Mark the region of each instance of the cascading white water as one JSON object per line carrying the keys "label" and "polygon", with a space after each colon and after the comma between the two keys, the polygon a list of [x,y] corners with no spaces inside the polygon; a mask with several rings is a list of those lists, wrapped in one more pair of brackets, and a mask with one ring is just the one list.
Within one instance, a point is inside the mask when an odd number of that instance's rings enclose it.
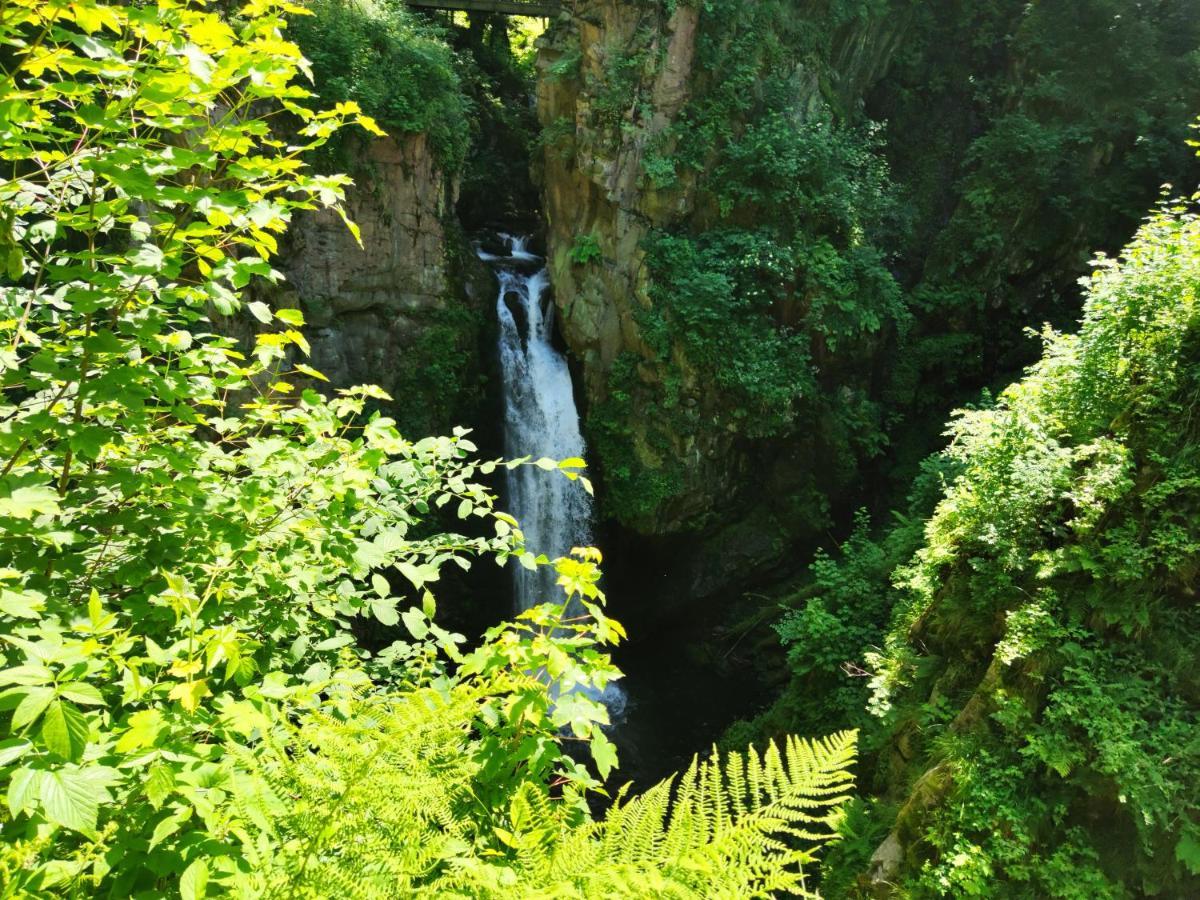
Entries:
{"label": "cascading white water", "polygon": [[[510,247],[509,256],[496,255],[477,248],[477,256],[494,267],[499,283],[497,311],[500,326],[499,349],[504,391],[505,427],[505,452],[509,459],[523,457],[562,459],[584,456],[585,448],[566,358],[552,345],[554,307],[545,292],[549,284],[545,268],[529,271],[542,260],[528,250],[526,238],[501,233],[499,237]],[[528,549],[553,559],[567,554],[572,547],[591,544],[592,499],[579,482],[534,466],[521,466],[506,472],[509,511],[521,525]],[[514,565],[515,606],[519,612],[542,603],[562,600],[553,567],[540,565],[535,571]],[[608,708],[612,722],[621,722],[627,702],[623,690],[613,682],[598,697]]]}
{"label": "cascading white water", "polygon": [[[497,310],[500,326],[499,348],[505,399],[505,454],[510,458],[524,457],[562,459],[584,456],[584,446],[566,358],[552,345],[554,305],[546,298],[547,276],[544,268],[530,274],[512,265],[535,263],[540,259],[526,249],[526,239],[502,234],[512,253],[505,257],[479,252],[480,257],[495,265],[499,284]],[[586,546],[591,540],[592,503],[581,483],[528,465],[507,472],[509,511],[521,524],[529,549],[552,559],[566,554],[574,546]],[[553,569],[544,565],[533,571],[518,566],[514,579],[517,610],[559,600]]]}

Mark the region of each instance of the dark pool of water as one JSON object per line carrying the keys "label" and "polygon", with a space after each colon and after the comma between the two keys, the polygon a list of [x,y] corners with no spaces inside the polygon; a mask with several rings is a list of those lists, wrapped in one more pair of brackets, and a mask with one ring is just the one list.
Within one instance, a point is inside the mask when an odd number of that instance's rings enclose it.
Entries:
{"label": "dark pool of water", "polygon": [[641,790],[687,766],[695,754],[706,755],[730,723],[757,707],[761,690],[754,676],[744,668],[724,664],[718,659],[701,659],[694,650],[704,635],[702,629],[682,627],[629,643],[615,651],[615,660],[625,673],[622,683],[628,702],[622,719],[611,732],[620,753],[620,766],[614,778],[617,786],[631,780]]}

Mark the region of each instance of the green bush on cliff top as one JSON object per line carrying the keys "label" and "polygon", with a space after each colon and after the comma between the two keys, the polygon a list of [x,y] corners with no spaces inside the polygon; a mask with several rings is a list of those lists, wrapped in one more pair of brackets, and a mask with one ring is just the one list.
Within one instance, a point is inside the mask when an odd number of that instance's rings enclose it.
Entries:
{"label": "green bush on cliff top", "polygon": [[311,15],[294,16],[290,26],[292,35],[311,64],[317,94],[328,104],[353,100],[391,134],[426,134],[440,166],[449,174],[462,167],[470,140],[470,104],[462,85],[455,55],[436,28],[421,22],[400,3],[378,0],[313,0],[305,5]]}

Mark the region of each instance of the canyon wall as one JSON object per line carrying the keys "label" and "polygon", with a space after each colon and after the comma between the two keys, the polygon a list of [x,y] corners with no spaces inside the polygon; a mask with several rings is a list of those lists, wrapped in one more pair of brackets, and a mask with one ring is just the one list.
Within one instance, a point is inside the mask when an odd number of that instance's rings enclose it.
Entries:
{"label": "canyon wall", "polygon": [[564,338],[580,368],[590,460],[596,468],[602,514],[626,533],[678,544],[673,570],[690,572],[669,591],[697,598],[735,582],[744,585],[845,532],[854,507],[894,505],[940,438],[950,410],[1017,376],[1039,351],[1027,328],[1071,323],[1079,313],[1078,282],[1095,250],[1117,251],[1166,179],[1188,185],[1195,167],[1183,140],[1196,103],[1195,60],[1183,3],[1109,19],[1103,3],[1082,19],[1067,9],[1006,2],[972,5],[736,0],[707,3],[578,0],[542,39],[536,94],[543,136],[537,174],[542,186],[550,270]]}
{"label": "canyon wall", "polygon": [[[788,130],[829,129],[857,118],[864,90],[882,76],[904,33],[905,16],[864,17],[839,28],[817,49],[796,33],[755,42],[754,30],[770,31],[768,4],[724,4],[720,13],[693,5],[584,0],[542,39],[537,96],[544,148],[538,168],[543,191],[549,266],[564,337],[582,372],[591,460],[598,467],[602,510],[625,530],[670,541],[687,535],[689,562],[676,567],[671,592],[703,597],[777,563],[793,543],[826,527],[830,495],[853,481],[854,463],[837,463],[842,437],[818,433],[831,430],[819,393],[841,391],[840,361],[816,359],[824,350],[810,343],[800,267],[778,274],[786,296],[760,309],[733,310],[751,356],[758,328],[768,344],[780,333],[798,344],[807,396],[789,386],[776,409],[737,368],[772,367],[772,359],[748,361],[721,347],[720,324],[692,323],[661,296],[666,279],[646,249],[666,237],[708,253],[710,235],[770,235],[771,246],[788,254],[799,233],[828,231],[820,219],[779,234],[773,210],[751,198],[730,201],[723,191],[738,179],[724,172],[741,136],[782,114]],[[750,74],[772,77],[789,95],[783,104],[758,96],[752,83],[739,95],[722,81]],[[742,287],[720,272],[733,303]],[[713,139],[696,137],[707,129],[721,133]],[[859,360],[855,379],[871,367]]]}
{"label": "canyon wall", "polygon": [[414,437],[468,423],[479,405],[488,350],[485,341],[493,289],[490,275],[480,266],[458,224],[454,208],[456,184],[439,169],[425,134],[372,139],[346,148],[356,183],[347,190],[346,214],[360,229],[361,246],[337,213],[327,210],[299,213],[281,250],[281,268],[288,281],[274,302],[304,310],[312,364],[336,386],[377,383],[396,400],[389,410]]}

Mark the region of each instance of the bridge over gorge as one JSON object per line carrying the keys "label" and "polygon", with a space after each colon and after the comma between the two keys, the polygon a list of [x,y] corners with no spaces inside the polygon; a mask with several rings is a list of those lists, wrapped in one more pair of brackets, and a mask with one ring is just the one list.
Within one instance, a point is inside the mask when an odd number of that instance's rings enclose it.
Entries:
{"label": "bridge over gorge", "polygon": [[555,16],[562,8],[563,4],[557,0],[406,0],[408,7],[486,13],[495,13],[503,15],[549,18]]}

